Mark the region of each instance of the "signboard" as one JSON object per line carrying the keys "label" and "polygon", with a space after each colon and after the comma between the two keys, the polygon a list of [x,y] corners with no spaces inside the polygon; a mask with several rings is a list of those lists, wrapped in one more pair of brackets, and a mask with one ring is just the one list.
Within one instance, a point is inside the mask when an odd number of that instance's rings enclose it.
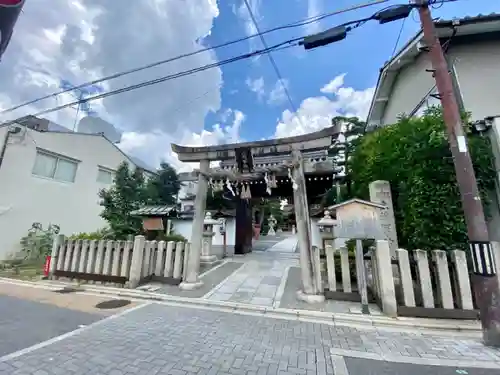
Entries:
{"label": "signboard", "polygon": [[143,218],[143,229],[146,230],[162,230],[164,229],[162,217],[158,217],[156,218]]}

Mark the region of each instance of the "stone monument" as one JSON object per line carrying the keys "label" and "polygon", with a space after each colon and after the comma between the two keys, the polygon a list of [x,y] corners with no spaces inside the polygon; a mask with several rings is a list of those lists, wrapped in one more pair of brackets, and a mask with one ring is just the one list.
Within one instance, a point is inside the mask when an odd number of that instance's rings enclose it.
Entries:
{"label": "stone monument", "polygon": [[385,206],[385,209],[380,210],[379,215],[379,222],[385,234],[386,238],[389,243],[391,255],[392,259],[396,259],[398,246],[398,241],[394,213],[390,184],[388,181],[378,180],[370,183],[369,187],[370,201]]}

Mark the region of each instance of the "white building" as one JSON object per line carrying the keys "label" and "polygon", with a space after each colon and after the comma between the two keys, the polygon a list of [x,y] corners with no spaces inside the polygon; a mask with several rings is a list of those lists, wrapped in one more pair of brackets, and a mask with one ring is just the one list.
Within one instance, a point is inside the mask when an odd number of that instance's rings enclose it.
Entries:
{"label": "white building", "polygon": [[[435,22],[437,32],[445,51],[459,106],[464,110],[471,113],[471,121],[478,121],[493,116],[500,116],[500,14],[490,14],[451,20],[440,20]],[[376,127],[395,123],[401,114],[412,116],[419,116],[430,106],[439,104],[436,87],[428,54],[425,50],[425,44],[421,30],[389,61],[382,67],[367,119],[368,125]],[[497,120],[489,133],[496,159],[497,179],[497,191],[491,196],[497,209],[491,209],[492,217],[489,221],[489,232],[492,240],[500,240],[500,121]]]}
{"label": "white building", "polygon": [[[486,117],[500,114],[499,102],[500,94],[500,13],[484,16],[468,17],[451,21],[436,21],[435,25],[442,44],[445,49],[460,105],[472,114],[472,120],[481,120]],[[425,45],[422,32],[419,32],[388,62],[384,66],[381,70],[367,120],[370,126],[380,126],[395,123],[400,114],[417,115],[430,105],[436,104],[440,101],[432,96],[436,91],[434,79],[431,71],[432,67],[427,53],[423,49]]]}
{"label": "white building", "polygon": [[[20,249],[20,239],[25,236],[34,222],[40,222],[45,229],[50,223],[59,225],[62,233],[68,235],[80,232],[90,232],[103,228],[107,223],[99,216],[102,210],[98,194],[100,189],[109,187],[113,180],[114,171],[123,162],[128,162],[131,167],[141,167],[105,137],[101,134],[85,134],[62,130],[50,131],[46,121],[38,119],[38,123],[31,117],[28,126],[13,125],[0,127],[0,261]],[[147,170],[146,175],[153,175],[153,171]]]}

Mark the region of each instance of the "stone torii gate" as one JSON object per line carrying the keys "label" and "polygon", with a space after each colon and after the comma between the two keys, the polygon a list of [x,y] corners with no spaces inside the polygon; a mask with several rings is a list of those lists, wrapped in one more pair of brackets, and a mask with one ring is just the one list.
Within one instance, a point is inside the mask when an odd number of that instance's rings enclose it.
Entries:
{"label": "stone torii gate", "polygon": [[[315,302],[324,298],[313,276],[312,248],[311,243],[311,224],[308,206],[308,195],[317,197],[333,185],[334,164],[327,151],[337,139],[340,132],[340,126],[326,128],[320,131],[300,136],[251,142],[198,147],[189,147],[172,144],[172,148],[181,162],[200,162],[199,168],[191,173],[180,174],[180,181],[197,181],[197,191],[195,201],[195,212],[192,229],[191,246],[188,256],[186,277],[180,287],[187,290],[196,288],[202,285],[199,274],[204,214],[209,185],[218,190],[224,190],[235,195],[237,207],[236,222],[236,240],[235,253],[243,254],[250,251],[252,230],[251,223],[251,198],[270,196],[293,197],[296,220],[303,288],[298,297],[309,302]],[[220,167],[210,168],[210,163],[220,161]]]}

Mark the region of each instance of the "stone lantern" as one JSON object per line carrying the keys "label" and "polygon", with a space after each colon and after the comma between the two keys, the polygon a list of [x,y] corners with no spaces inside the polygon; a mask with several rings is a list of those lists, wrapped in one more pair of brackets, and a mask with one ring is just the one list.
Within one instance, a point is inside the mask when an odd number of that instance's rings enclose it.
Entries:
{"label": "stone lantern", "polygon": [[331,245],[334,251],[334,239],[335,241],[334,232],[334,228],[336,224],[336,220],[332,219],[328,210],[324,211],[324,217],[320,219],[317,223],[321,236],[322,242],[322,246],[320,250],[320,258],[322,258],[321,265],[322,271],[325,271],[326,267],[326,246]]}
{"label": "stone lantern", "polygon": [[275,229],[277,222],[277,221],[272,214],[271,214],[269,218],[268,219],[269,230],[268,231],[268,235],[276,235]]}
{"label": "stone lantern", "polygon": [[334,228],[336,224],[336,220],[332,219],[328,210],[324,212],[324,217],[319,220],[317,224],[319,228],[323,242],[323,248],[325,248],[327,243],[330,243],[333,247],[334,235]]}
{"label": "stone lantern", "polygon": [[211,254],[212,244],[213,238],[215,234],[214,226],[219,224],[219,222],[213,219],[210,212],[207,212],[203,224],[203,234],[202,249],[202,253],[200,259],[201,262],[206,263],[212,263],[216,261],[217,257]]}

